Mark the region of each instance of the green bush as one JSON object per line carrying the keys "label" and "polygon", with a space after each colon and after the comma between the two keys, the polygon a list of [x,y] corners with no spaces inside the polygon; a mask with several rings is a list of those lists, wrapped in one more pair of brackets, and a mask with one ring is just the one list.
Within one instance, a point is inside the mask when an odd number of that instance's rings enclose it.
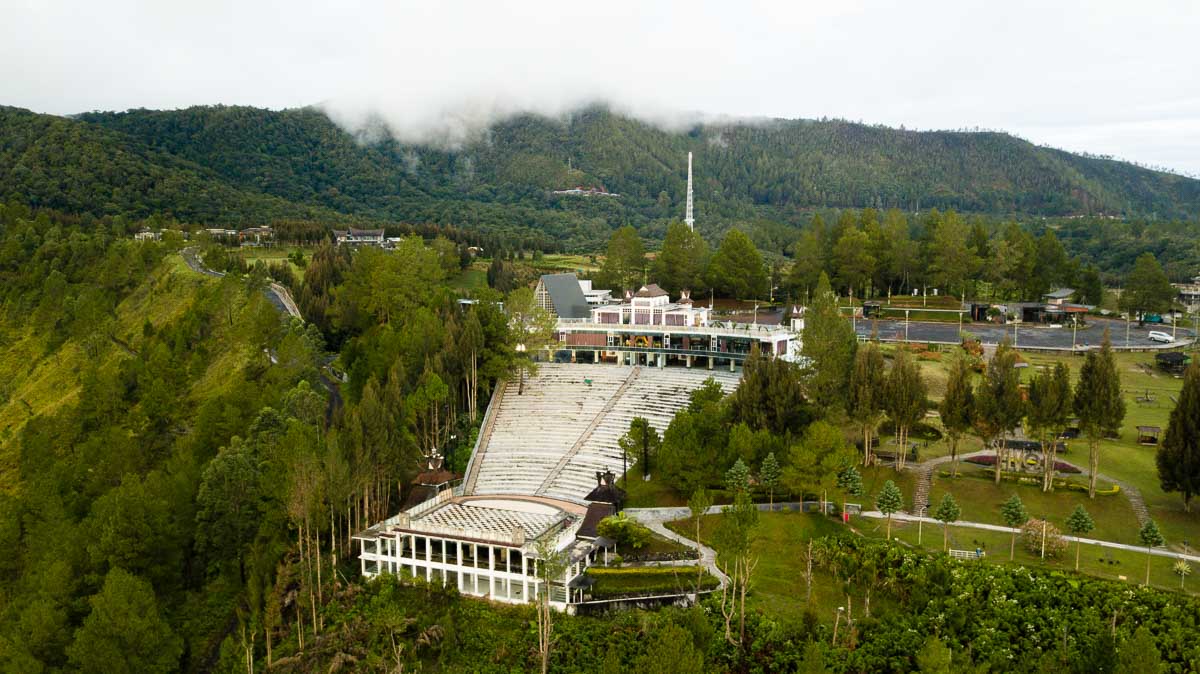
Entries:
{"label": "green bush", "polygon": [[651,532],[647,527],[627,517],[624,512],[620,514],[604,518],[597,526],[597,533],[601,536],[614,540],[621,547],[627,547],[637,551],[645,546],[651,537]]}

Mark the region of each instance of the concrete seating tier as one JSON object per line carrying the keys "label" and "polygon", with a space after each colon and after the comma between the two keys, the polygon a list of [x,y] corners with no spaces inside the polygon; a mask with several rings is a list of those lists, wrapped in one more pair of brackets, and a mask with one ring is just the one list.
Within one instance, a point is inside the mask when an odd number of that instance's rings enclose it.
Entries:
{"label": "concrete seating tier", "polygon": [[518,382],[508,382],[491,434],[480,447],[478,474],[474,494],[538,494],[578,502],[596,485],[595,472],[609,469],[619,474],[622,469],[622,454],[617,441],[627,432],[633,417],[645,417],[662,434],[678,410],[688,405],[690,393],[712,375],[727,392],[736,386],[741,374],[716,370],[642,367],[637,369],[607,364],[543,364],[537,375],[526,379],[524,393],[518,396]]}

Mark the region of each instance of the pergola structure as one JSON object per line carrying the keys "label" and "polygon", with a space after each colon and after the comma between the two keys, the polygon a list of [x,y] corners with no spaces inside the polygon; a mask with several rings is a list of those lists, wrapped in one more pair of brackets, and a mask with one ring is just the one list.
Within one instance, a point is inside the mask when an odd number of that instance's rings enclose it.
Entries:
{"label": "pergola structure", "polygon": [[1138,438],[1139,444],[1153,446],[1159,444],[1159,437],[1161,432],[1161,428],[1157,426],[1137,426]]}

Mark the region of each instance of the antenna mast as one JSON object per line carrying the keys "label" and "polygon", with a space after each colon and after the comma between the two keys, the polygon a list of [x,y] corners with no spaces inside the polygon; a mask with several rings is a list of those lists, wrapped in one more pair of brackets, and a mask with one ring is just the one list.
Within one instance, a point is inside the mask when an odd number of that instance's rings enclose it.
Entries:
{"label": "antenna mast", "polygon": [[684,221],[691,231],[694,231],[693,200],[692,163],[692,152],[688,152],[688,169],[687,186],[686,209],[685,217]]}

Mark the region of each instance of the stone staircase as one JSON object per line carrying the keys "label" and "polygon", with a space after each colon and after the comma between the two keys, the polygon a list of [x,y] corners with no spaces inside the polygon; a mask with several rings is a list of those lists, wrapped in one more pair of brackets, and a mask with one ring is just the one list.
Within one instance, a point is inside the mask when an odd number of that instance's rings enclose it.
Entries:
{"label": "stone staircase", "polygon": [[641,368],[634,368],[625,380],[596,415],[568,452],[563,455],[546,477],[535,493],[539,495],[544,495],[564,468],[586,443],[607,415],[611,413],[626,391],[639,376]]}

